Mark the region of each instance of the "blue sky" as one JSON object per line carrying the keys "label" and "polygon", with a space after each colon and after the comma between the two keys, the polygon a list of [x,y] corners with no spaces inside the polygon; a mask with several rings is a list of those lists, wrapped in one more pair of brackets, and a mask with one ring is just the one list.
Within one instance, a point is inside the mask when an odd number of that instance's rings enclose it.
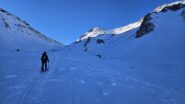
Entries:
{"label": "blue sky", "polygon": [[177,0],[0,0],[0,7],[8,11],[26,21],[34,28],[38,30],[47,36],[52,38],[65,44],[69,44],[73,42],[91,28],[96,27],[100,27],[106,29],[110,29],[123,26],[133,22],[135,22],[145,15],[147,13],[151,11],[161,4],[168,3],[176,1]]}

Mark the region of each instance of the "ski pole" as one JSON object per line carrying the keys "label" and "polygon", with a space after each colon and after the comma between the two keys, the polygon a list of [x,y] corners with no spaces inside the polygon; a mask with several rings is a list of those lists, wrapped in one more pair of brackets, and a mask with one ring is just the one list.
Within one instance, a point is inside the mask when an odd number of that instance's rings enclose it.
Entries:
{"label": "ski pole", "polygon": [[48,63],[48,70],[49,68],[49,61]]}

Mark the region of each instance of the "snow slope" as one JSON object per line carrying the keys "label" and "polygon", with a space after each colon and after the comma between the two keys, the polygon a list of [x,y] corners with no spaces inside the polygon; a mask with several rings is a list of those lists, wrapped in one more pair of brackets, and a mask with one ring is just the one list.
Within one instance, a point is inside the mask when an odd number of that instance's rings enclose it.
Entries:
{"label": "snow slope", "polygon": [[[138,21],[134,23],[129,24],[129,25],[113,29],[109,30],[105,30],[101,28],[97,27],[91,29],[83,35],[78,39],[77,38],[77,42],[80,41],[81,41],[88,38],[96,37],[100,35],[104,35],[108,34],[117,35],[122,34],[126,32],[130,31],[136,28],[140,27],[143,22],[143,20],[147,15],[146,16],[142,18]],[[184,7],[185,1],[183,0],[175,2],[169,4],[165,4],[160,6],[155,9],[150,13],[148,15],[167,11],[168,10],[174,10],[174,11],[179,9],[180,8]]]}
{"label": "snow slope", "polygon": [[[140,26],[118,35],[108,34],[98,35],[92,38],[88,37],[80,41],[76,42],[57,51],[48,51],[50,62],[48,67],[50,71],[45,73],[40,74],[40,57],[41,53],[25,52],[26,51],[4,53],[0,54],[0,90],[0,98],[1,104],[184,104],[185,102],[185,57],[185,15],[185,8],[183,7],[176,10],[168,10],[164,12],[153,13],[144,17]],[[152,23],[152,30],[148,24]],[[139,31],[140,36],[137,37]]]}
{"label": "snow slope", "polygon": [[91,29],[83,35],[78,39],[77,40],[77,41],[81,41],[90,37],[95,37],[99,35],[112,34],[116,35],[121,34],[125,32],[129,31],[140,26],[142,21],[142,18],[140,21],[133,23],[129,24],[129,25],[117,28],[110,30],[105,30],[101,28],[97,27],[96,27],[92,29]]}
{"label": "snow slope", "polygon": [[0,8],[0,40],[1,38],[0,45],[0,51],[4,51],[2,52],[9,51],[23,50],[25,51],[36,50],[40,50],[55,49],[60,47],[63,46],[62,44],[45,36],[38,31],[32,28],[29,24],[17,17],[4,10]]}

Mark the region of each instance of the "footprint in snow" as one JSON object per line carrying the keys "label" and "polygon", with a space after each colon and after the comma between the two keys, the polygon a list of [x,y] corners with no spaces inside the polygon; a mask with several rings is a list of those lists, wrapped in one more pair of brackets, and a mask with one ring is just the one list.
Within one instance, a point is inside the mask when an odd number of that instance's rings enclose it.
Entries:
{"label": "footprint in snow", "polygon": [[13,86],[7,87],[10,89],[22,89],[27,88],[25,86],[21,85],[16,85],[18,86]]}
{"label": "footprint in snow", "polygon": [[59,71],[63,71],[63,68],[59,68]]}
{"label": "footprint in snow", "polygon": [[70,67],[72,68],[68,68],[71,70],[76,70],[76,67]]}
{"label": "footprint in snow", "polygon": [[86,81],[80,80],[80,83],[84,84],[85,82]]}
{"label": "footprint in snow", "polygon": [[101,85],[103,83],[101,82],[97,82],[98,85]]}
{"label": "footprint in snow", "polygon": [[117,86],[117,83],[113,82],[115,83],[110,84],[113,86]]}
{"label": "footprint in snow", "polygon": [[108,92],[103,91],[103,95],[106,96],[108,95]]}
{"label": "footprint in snow", "polygon": [[4,76],[4,78],[13,78],[17,76],[15,75],[8,75]]}
{"label": "footprint in snow", "polygon": [[49,79],[45,81],[52,82],[62,82],[64,80],[56,79]]}

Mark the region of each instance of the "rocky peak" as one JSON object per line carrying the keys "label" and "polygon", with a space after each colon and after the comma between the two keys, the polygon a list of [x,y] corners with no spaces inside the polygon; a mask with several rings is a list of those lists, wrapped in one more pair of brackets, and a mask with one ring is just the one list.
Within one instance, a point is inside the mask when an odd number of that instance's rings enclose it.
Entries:
{"label": "rocky peak", "polygon": [[96,37],[98,35],[106,33],[105,32],[102,28],[97,27],[90,29],[90,30],[80,37],[77,41],[80,41],[86,39],[90,37],[93,38],[91,37]]}

